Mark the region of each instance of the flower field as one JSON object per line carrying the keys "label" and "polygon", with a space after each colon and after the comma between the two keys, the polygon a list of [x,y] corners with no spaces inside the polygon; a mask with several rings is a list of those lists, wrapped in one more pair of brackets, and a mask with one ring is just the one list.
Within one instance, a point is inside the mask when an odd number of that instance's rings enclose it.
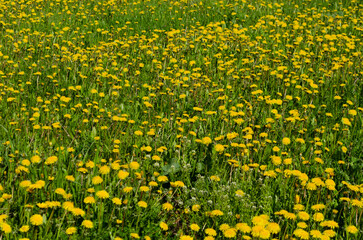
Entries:
{"label": "flower field", "polygon": [[9,240],[102,239],[123,240],[132,239],[202,240],[225,239],[319,239],[323,240],[336,239],[363,240],[363,3],[358,0],[279,0],[96,0],[0,0],[0,239]]}

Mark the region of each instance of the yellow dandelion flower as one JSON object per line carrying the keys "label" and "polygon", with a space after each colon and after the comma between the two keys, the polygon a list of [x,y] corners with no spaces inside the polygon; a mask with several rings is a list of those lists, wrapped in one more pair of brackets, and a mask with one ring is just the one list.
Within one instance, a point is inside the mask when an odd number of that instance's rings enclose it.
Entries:
{"label": "yellow dandelion flower", "polygon": [[191,230],[194,231],[198,232],[200,229],[200,227],[196,224],[191,224],[190,227]]}
{"label": "yellow dandelion flower", "polygon": [[84,199],[84,203],[89,204],[94,204],[95,202],[95,201],[94,197],[90,196],[89,196]]}
{"label": "yellow dandelion flower", "polygon": [[232,228],[228,228],[230,229],[225,229],[227,230],[223,231],[223,235],[227,238],[232,238],[236,237],[237,232],[236,229]]}
{"label": "yellow dandelion flower", "polygon": [[92,183],[95,185],[101,184],[103,181],[102,177],[98,176],[96,176],[92,178]]}
{"label": "yellow dandelion flower", "polygon": [[140,165],[140,164],[134,161],[129,164],[129,165],[131,169],[135,170],[139,169]]}
{"label": "yellow dandelion flower", "polygon": [[168,229],[168,225],[164,222],[160,222],[159,227],[160,225],[160,227],[163,231],[167,231]]}
{"label": "yellow dandelion flower", "polygon": [[24,225],[18,230],[21,232],[28,232],[30,228],[28,225]]}
{"label": "yellow dandelion flower", "polygon": [[81,225],[85,227],[85,228],[89,228],[90,229],[94,227],[93,222],[89,220],[83,220]]}
{"label": "yellow dandelion flower", "polygon": [[30,218],[30,220],[31,224],[37,226],[42,225],[43,223],[43,218],[40,214],[36,214],[34,215]]}
{"label": "yellow dandelion flower", "polygon": [[107,191],[103,190],[96,192],[96,196],[101,199],[106,199],[110,197],[109,193]]}
{"label": "yellow dandelion flower", "polygon": [[164,203],[162,206],[163,209],[169,211],[173,209],[173,208],[172,204],[171,204],[167,202],[168,203]]}
{"label": "yellow dandelion flower", "polygon": [[223,152],[225,149],[223,145],[219,144],[215,145],[215,150],[218,152]]}
{"label": "yellow dandelion flower", "polygon": [[212,143],[212,139],[209,137],[205,137],[203,138],[202,139],[202,143],[206,145],[210,145],[208,144]]}
{"label": "yellow dandelion flower", "polygon": [[112,202],[117,205],[121,205],[122,203],[121,199],[116,197],[112,199]]}
{"label": "yellow dandelion flower", "polygon": [[143,208],[147,208],[148,205],[147,204],[145,201],[139,201],[138,204],[138,206]]}
{"label": "yellow dandelion flower", "polygon": [[290,138],[284,137],[282,140],[283,145],[289,145],[291,142]]}
{"label": "yellow dandelion flower", "polygon": [[37,163],[41,162],[41,158],[37,155],[36,155],[32,157],[31,158],[31,162],[33,163]]}
{"label": "yellow dandelion flower", "polygon": [[212,228],[207,228],[206,230],[205,228],[205,233],[208,235],[212,236],[216,236],[217,234],[217,232]]}
{"label": "yellow dandelion flower", "polygon": [[358,231],[357,227],[356,227],[352,225],[346,227],[346,231],[349,233],[354,234],[358,233]]}
{"label": "yellow dandelion flower", "polygon": [[135,238],[138,239],[140,238],[139,234],[135,233],[130,233],[131,238]]}
{"label": "yellow dandelion flower", "polygon": [[66,233],[67,235],[71,235],[77,232],[77,228],[75,227],[70,227],[66,229]]}
{"label": "yellow dandelion flower", "polygon": [[49,165],[54,163],[58,161],[58,157],[56,156],[50,156],[52,157],[48,157],[45,162],[46,165]]}

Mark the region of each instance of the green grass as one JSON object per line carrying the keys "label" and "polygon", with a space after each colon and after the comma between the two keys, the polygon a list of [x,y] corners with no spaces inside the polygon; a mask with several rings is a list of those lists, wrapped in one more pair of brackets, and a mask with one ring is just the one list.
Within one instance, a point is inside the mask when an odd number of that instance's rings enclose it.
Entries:
{"label": "green grass", "polygon": [[[138,236],[142,239],[209,239],[206,229],[212,228],[218,232],[214,239],[304,239],[308,236],[323,239],[361,239],[362,231],[363,156],[362,151],[363,122],[362,49],[362,4],[356,1],[56,1],[0,1],[0,174],[0,239],[130,239]],[[43,219],[38,227],[30,218],[39,213]],[[94,197],[95,203],[85,203],[85,197]],[[93,228],[86,228],[84,220],[91,220]],[[98,194],[104,190],[110,195],[104,199]],[[192,230],[190,224],[198,224],[199,231]],[[57,156],[55,163],[48,163],[51,156]],[[316,210],[316,204],[324,204],[324,209]],[[147,204],[147,208],[139,207],[140,200]],[[149,186],[149,191],[140,191],[142,186]],[[174,208],[167,210],[165,203],[170,203]],[[100,183],[95,182],[97,175],[103,179]],[[237,223],[247,223],[247,230]],[[303,210],[309,215],[309,219],[303,217]],[[125,192],[125,187],[132,187],[131,192]],[[69,227],[76,227],[73,234]]]}

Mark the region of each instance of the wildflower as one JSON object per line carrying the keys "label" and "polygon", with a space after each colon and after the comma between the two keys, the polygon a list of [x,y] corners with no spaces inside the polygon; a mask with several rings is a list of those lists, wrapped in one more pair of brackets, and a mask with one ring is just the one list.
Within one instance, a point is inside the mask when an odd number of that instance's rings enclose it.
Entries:
{"label": "wildflower", "polygon": [[297,215],[301,220],[305,221],[309,220],[310,217],[308,213],[306,212],[301,211],[301,213],[300,211]]}
{"label": "wildflower", "polygon": [[208,235],[212,236],[216,236],[217,234],[217,232],[212,228],[207,228],[206,230],[205,228],[205,233]]}
{"label": "wildflower", "polygon": [[62,204],[62,209],[63,207],[66,211],[70,211],[74,208],[74,204],[71,202],[67,201]]}
{"label": "wildflower", "polygon": [[96,193],[96,196],[102,199],[106,199],[110,197],[109,193],[107,191],[103,190],[99,191]]}
{"label": "wildflower", "polygon": [[28,225],[26,225],[22,226],[19,230],[21,232],[28,232],[30,228]]}
{"label": "wildflower", "polygon": [[346,231],[349,233],[354,234],[358,233],[358,231],[357,227],[356,227],[352,225],[346,227]]}
{"label": "wildflower", "polygon": [[188,235],[184,235],[180,237],[179,240],[193,240],[193,237],[192,237]]}
{"label": "wildflower", "polygon": [[320,226],[324,227],[328,227],[334,229],[334,228],[338,228],[339,227],[338,223],[332,220],[328,221],[324,221],[320,223]]}
{"label": "wildflower", "polygon": [[147,192],[151,189],[149,187],[145,186],[141,186],[140,189],[141,192]]}
{"label": "wildflower", "polygon": [[128,172],[121,170],[118,172],[118,178],[122,180],[129,176],[129,172]]}
{"label": "wildflower", "polygon": [[110,171],[110,167],[106,166],[102,166],[101,168],[100,166],[99,172],[103,175],[105,175],[109,173]]}
{"label": "wildflower", "polygon": [[190,227],[192,231],[194,231],[198,232],[200,229],[200,227],[196,224],[191,224]]}
{"label": "wildflower", "polygon": [[131,187],[124,187],[123,190],[123,192],[128,193],[132,191],[134,189]]}
{"label": "wildflower", "polygon": [[30,218],[30,220],[31,224],[37,226],[42,225],[43,223],[43,218],[40,214],[36,214],[34,215]]}
{"label": "wildflower", "polygon": [[227,224],[221,224],[219,228],[219,230],[223,231],[222,232],[230,228],[231,227]]}
{"label": "wildflower", "polygon": [[314,238],[321,238],[322,235],[320,231],[318,230],[311,230],[310,232],[310,236]]}
{"label": "wildflower", "polygon": [[242,197],[245,193],[241,190],[237,190],[235,193],[236,195]]}
{"label": "wildflower", "polygon": [[82,216],[83,217],[85,215],[85,211],[84,211],[80,208],[74,208],[70,210],[74,216]]}
{"label": "wildflower", "polygon": [[86,228],[90,228],[89,229],[93,228],[93,222],[89,220],[83,220],[82,224],[80,224]]}
{"label": "wildflower", "polygon": [[325,236],[332,237],[334,237],[336,236],[336,232],[330,229],[326,230],[323,232],[324,237]]}
{"label": "wildflower", "polygon": [[167,182],[168,181],[168,177],[166,176],[160,176],[156,179],[160,182]]}
{"label": "wildflower", "polygon": [[5,234],[8,234],[12,232],[12,228],[11,227],[8,223],[4,222],[0,222],[0,227]]}
{"label": "wildflower", "polygon": [[223,152],[225,149],[223,145],[219,144],[218,143],[215,147],[215,150],[218,152]]}
{"label": "wildflower", "polygon": [[212,176],[209,178],[213,181],[217,181],[216,182],[220,181],[220,178],[217,176]]}
{"label": "wildflower", "polygon": [[42,160],[41,159],[38,155],[36,155],[32,157],[31,160],[32,163],[38,163]]}
{"label": "wildflower", "polygon": [[219,210],[214,210],[211,212],[211,216],[222,216],[223,214],[223,212]]}
{"label": "wildflower", "polygon": [[257,216],[253,217],[252,221],[254,225],[265,226],[269,223],[268,222],[269,217],[265,215],[259,215],[261,216]]}
{"label": "wildflower", "polygon": [[351,123],[349,119],[347,118],[342,118],[342,123],[345,125],[351,126]]}
{"label": "wildflower", "polygon": [[192,206],[192,211],[198,212],[200,210],[201,206],[196,204]]}
{"label": "wildflower", "polygon": [[259,236],[260,236],[261,239],[268,239],[270,236],[270,231],[269,231],[266,229],[262,229]]}
{"label": "wildflower", "polygon": [[130,233],[131,238],[135,238],[138,239],[141,237],[136,233]]}
{"label": "wildflower", "polygon": [[307,224],[304,222],[301,222],[297,223],[297,225],[298,227],[303,229],[307,228]]}
{"label": "wildflower", "polygon": [[84,199],[84,203],[88,204],[92,204],[96,202],[95,201],[94,197],[90,196],[89,196]]}
{"label": "wildflower", "polygon": [[96,176],[92,178],[92,183],[95,185],[101,184],[103,181],[103,180],[100,176]]}
{"label": "wildflower", "polygon": [[211,142],[212,144],[212,142],[211,138],[207,137],[203,137],[205,138],[202,138],[202,143],[206,145],[209,145]]}
{"label": "wildflower", "polygon": [[300,238],[305,240],[309,239],[309,233],[302,229],[296,229],[293,233],[294,235]]}
{"label": "wildflower", "polygon": [[237,227],[235,228],[243,233],[250,233],[251,231],[251,227],[246,224],[248,223],[237,223],[235,227]]}
{"label": "wildflower", "polygon": [[161,229],[164,231],[167,231],[168,229],[168,225],[164,222],[160,222],[160,224],[159,224]]}
{"label": "wildflower", "polygon": [[23,180],[25,181],[20,182],[19,186],[23,188],[26,188],[30,186],[31,185],[31,181],[27,180]]}
{"label": "wildflower", "polygon": [[52,157],[48,157],[45,162],[46,165],[49,165],[54,163],[58,161],[58,157],[54,156],[50,156]]}
{"label": "wildflower", "polygon": [[173,208],[172,204],[171,204],[167,202],[168,203],[164,203],[162,206],[163,209],[169,211],[173,209]]}
{"label": "wildflower", "polygon": [[67,180],[72,182],[76,181],[75,180],[74,176],[70,175],[69,175],[65,177],[66,179]]}
{"label": "wildflower", "polygon": [[213,240],[216,239],[212,236],[207,236],[203,239],[206,240]]}
{"label": "wildflower", "polygon": [[138,204],[139,207],[146,208],[147,207],[147,203],[143,201],[139,201]]}
{"label": "wildflower", "polygon": [[236,229],[232,228],[230,228],[226,230],[223,232],[223,235],[227,238],[233,238],[235,237],[237,233]]}
{"label": "wildflower", "polygon": [[284,145],[289,145],[291,142],[290,138],[285,137],[285,138],[282,139],[283,146]]}
{"label": "wildflower", "polygon": [[272,234],[276,234],[279,233],[281,229],[278,223],[271,222],[273,223],[268,223],[267,227],[267,231],[268,229]]}
{"label": "wildflower", "polygon": [[320,222],[324,220],[324,215],[323,214],[318,212],[319,213],[315,213],[313,216],[314,221]]}
{"label": "wildflower", "polygon": [[121,199],[120,198],[116,198],[116,197],[112,199],[112,202],[117,205],[121,205],[122,203]]}
{"label": "wildflower", "polygon": [[70,227],[66,229],[66,233],[67,235],[71,235],[77,232],[77,228],[75,227]]}
{"label": "wildflower", "polygon": [[135,170],[139,169],[140,165],[139,163],[133,161],[133,163],[132,161],[129,165],[131,169]]}
{"label": "wildflower", "polygon": [[319,211],[324,209],[325,207],[325,205],[323,204],[316,204],[312,206],[311,209],[315,211]]}
{"label": "wildflower", "polygon": [[142,136],[143,134],[143,132],[138,130],[139,131],[135,131],[134,134],[137,136]]}

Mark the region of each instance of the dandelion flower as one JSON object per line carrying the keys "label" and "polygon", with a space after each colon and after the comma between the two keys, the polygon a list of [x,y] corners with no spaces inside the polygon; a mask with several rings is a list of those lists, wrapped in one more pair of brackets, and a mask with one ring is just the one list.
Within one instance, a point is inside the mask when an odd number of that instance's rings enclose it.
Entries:
{"label": "dandelion flower", "polygon": [[30,218],[30,220],[31,224],[37,226],[42,225],[43,223],[43,218],[40,214],[36,214],[34,215]]}
{"label": "dandelion flower", "polygon": [[139,169],[140,165],[140,164],[134,161],[129,164],[129,165],[131,169],[135,170]]}
{"label": "dandelion flower", "polygon": [[101,199],[106,199],[110,197],[109,193],[107,191],[103,190],[99,191],[96,193],[96,195],[97,197]]}
{"label": "dandelion flower", "polygon": [[349,233],[354,234],[358,233],[358,231],[357,227],[356,227],[352,225],[346,227],[346,231]]}
{"label": "dandelion flower", "polygon": [[19,230],[21,232],[28,232],[30,228],[28,225],[26,225],[22,226]]}
{"label": "dandelion flower", "polygon": [[205,233],[208,235],[212,236],[216,236],[217,234],[217,232],[212,228],[207,228],[206,230],[205,228]]}
{"label": "dandelion flower", "polygon": [[218,152],[223,152],[225,149],[223,145],[219,144],[218,143],[215,147],[215,150]]}
{"label": "dandelion flower", "polygon": [[138,206],[143,208],[147,208],[147,203],[144,201],[139,201],[138,204]]}
{"label": "dandelion flower", "polygon": [[200,229],[200,227],[196,224],[191,224],[190,227],[192,231],[194,231],[198,232]]}
{"label": "dandelion flower", "polygon": [[282,139],[283,146],[284,145],[289,145],[291,142],[290,138],[285,137],[285,138]]}
{"label": "dandelion flower", "polygon": [[209,145],[211,142],[212,144],[212,142],[211,138],[207,137],[203,137],[205,138],[202,138],[202,143],[206,145]]}
{"label": "dandelion flower", "polygon": [[139,234],[135,233],[130,233],[131,238],[135,238],[138,239],[140,238]]}
{"label": "dandelion flower", "polygon": [[250,233],[251,231],[251,227],[247,225],[249,224],[246,223],[237,223],[235,227],[237,227],[235,228],[243,233]]}
{"label": "dandelion flower", "polygon": [[8,234],[12,232],[12,230],[11,226],[7,223],[6,222],[2,222],[2,224],[0,221],[0,227],[5,234]]}
{"label": "dandelion flower", "polygon": [[70,227],[66,229],[66,233],[67,235],[71,235],[77,232],[77,228],[75,227]]}
{"label": "dandelion flower", "polygon": [[168,203],[164,203],[162,206],[163,209],[169,211],[173,209],[173,208],[172,204],[171,204],[167,202]]}
{"label": "dandelion flower", "polygon": [[232,228],[230,228],[226,230],[223,232],[223,235],[227,238],[233,238],[235,237],[237,233],[236,229]]}
{"label": "dandelion flower", "polygon": [[90,228],[89,229],[93,228],[93,222],[89,220],[83,220],[82,224],[80,224],[86,228]]}
{"label": "dandelion flower", "polygon": [[160,227],[163,231],[167,231],[168,229],[168,225],[164,222],[160,222],[159,227],[160,225]]}
{"label": "dandelion flower", "polygon": [[188,235],[184,235],[180,237],[179,240],[193,240],[193,237],[192,237]]}
{"label": "dandelion flower", "polygon": [[96,202],[95,201],[94,197],[90,196],[89,196],[84,199],[84,203],[88,204],[92,204]]}

